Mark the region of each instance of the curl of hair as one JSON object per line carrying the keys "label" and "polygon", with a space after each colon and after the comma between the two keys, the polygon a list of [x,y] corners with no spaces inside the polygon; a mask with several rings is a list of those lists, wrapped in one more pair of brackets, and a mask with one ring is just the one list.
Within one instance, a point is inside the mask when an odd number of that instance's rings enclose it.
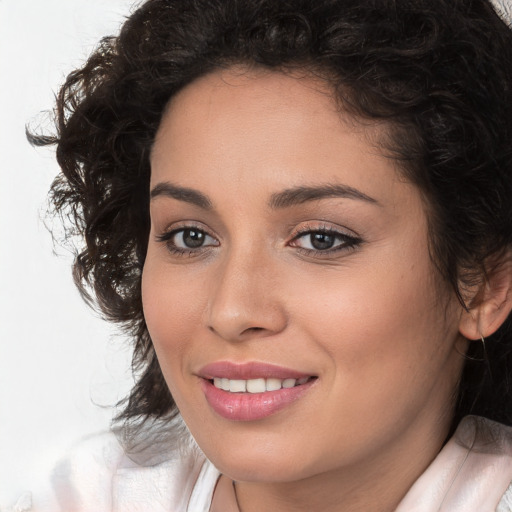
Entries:
{"label": "curl of hair", "polygon": [[[465,288],[482,271],[489,256],[510,249],[512,237],[512,32],[487,0],[199,0],[147,0],[127,19],[118,37],[105,38],[82,68],[71,73],[57,96],[55,136],[28,135],[35,145],[57,144],[57,158],[62,171],[50,190],[53,206],[86,241],[74,264],[74,277],[86,300],[96,303],[106,318],[121,324],[134,338],[134,365],[138,378],[120,418],[157,418],[175,414],[176,407],[164,381],[143,317],[140,286],[149,233],[149,153],[166,104],[178,91],[198,77],[236,64],[285,72],[301,69],[325,78],[342,108],[359,119],[385,121],[390,129],[385,149],[398,161],[404,176],[419,187],[428,203],[432,260],[461,299]],[[468,361],[461,380],[454,421],[471,412],[512,425],[512,326],[510,320],[486,341],[487,359],[481,356],[479,343],[470,344]]]}

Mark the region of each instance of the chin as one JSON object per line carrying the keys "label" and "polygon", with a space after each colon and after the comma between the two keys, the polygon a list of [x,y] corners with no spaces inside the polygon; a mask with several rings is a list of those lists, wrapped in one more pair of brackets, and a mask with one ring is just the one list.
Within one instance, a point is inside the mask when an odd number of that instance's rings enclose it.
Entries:
{"label": "chin", "polygon": [[218,461],[213,460],[214,465],[224,474],[235,481],[239,481],[267,483],[281,483],[297,481],[312,475],[306,470],[302,464],[293,463],[289,460],[277,460],[283,457],[283,453],[276,457],[266,457],[248,458],[245,453],[242,460],[239,452],[238,456],[234,455],[233,459]]}
{"label": "chin", "polygon": [[311,476],[322,471],[321,464],[326,461],[308,461],[307,455],[303,449],[300,453],[295,453],[292,446],[305,446],[296,442],[287,446],[282,441],[278,444],[269,440],[265,441],[255,436],[249,440],[241,442],[233,438],[233,444],[227,447],[225,443],[212,443],[212,438],[206,443],[198,441],[207,457],[220,472],[236,481],[265,482],[288,482],[297,481]]}

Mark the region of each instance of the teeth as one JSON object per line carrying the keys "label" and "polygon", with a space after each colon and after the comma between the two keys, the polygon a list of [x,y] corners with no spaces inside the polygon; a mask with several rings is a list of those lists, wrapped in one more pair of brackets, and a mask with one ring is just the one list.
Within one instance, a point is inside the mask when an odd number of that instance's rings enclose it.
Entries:
{"label": "teeth", "polygon": [[248,381],[242,380],[229,380],[229,391],[232,392],[245,392],[246,390],[246,382]]}
{"label": "teeth", "polygon": [[246,387],[247,392],[252,393],[261,393],[266,391],[266,384],[265,379],[261,378],[257,379],[252,379],[245,381],[247,382]]}
{"label": "teeth", "polygon": [[214,378],[213,381],[214,386],[225,391],[228,391],[236,393],[242,393],[246,392],[251,393],[262,393],[266,391],[276,391],[282,388],[290,388],[304,384],[310,380],[310,377],[304,377],[299,379],[287,378],[289,379],[266,378],[268,379],[261,378],[245,380],[238,379],[232,380],[225,378]]}
{"label": "teeth", "polygon": [[266,390],[269,391],[275,391],[281,389],[282,385],[282,381],[280,379],[274,378],[270,378],[266,379]]}
{"label": "teeth", "polygon": [[294,387],[296,383],[296,379],[285,379],[282,384],[282,387],[285,388],[290,388]]}

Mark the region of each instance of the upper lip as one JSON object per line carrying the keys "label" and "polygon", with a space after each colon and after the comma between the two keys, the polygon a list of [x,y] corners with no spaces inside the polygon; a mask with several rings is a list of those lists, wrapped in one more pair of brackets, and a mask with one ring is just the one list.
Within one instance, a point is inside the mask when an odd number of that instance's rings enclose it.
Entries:
{"label": "upper lip", "polygon": [[291,378],[298,379],[306,377],[311,377],[312,375],[289,368],[267,363],[257,362],[236,363],[228,361],[220,361],[208,364],[202,367],[198,373],[200,377],[205,379],[222,378],[246,380],[260,378],[269,378],[286,379]]}

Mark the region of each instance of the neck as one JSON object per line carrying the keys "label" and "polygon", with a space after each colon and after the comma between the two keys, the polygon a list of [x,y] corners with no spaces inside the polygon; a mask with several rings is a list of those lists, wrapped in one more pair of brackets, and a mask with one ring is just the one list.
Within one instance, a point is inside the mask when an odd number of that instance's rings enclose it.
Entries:
{"label": "neck", "polygon": [[446,428],[440,428],[439,431],[423,437],[423,444],[410,444],[405,433],[399,444],[390,450],[388,445],[386,453],[376,454],[374,451],[368,460],[333,471],[323,472],[301,480],[290,482],[237,482],[232,495],[233,510],[243,512],[257,512],[263,510],[271,510],[277,512],[309,512],[313,510],[321,510],[325,512],[366,512],[370,510],[377,512],[393,512],[414,482],[425,470],[440,450],[446,435]]}
{"label": "neck", "polygon": [[398,495],[388,488],[382,488],[378,486],[378,480],[374,481],[375,487],[368,486],[363,482],[352,482],[350,486],[342,474],[329,480],[328,482],[324,474],[320,481],[302,481],[284,484],[260,484],[241,482],[236,483],[236,502],[240,512],[254,512],[264,510],[272,510],[278,512],[309,512],[313,510],[321,510],[325,512],[365,512],[369,510],[381,512],[391,512],[395,510],[403,494]]}

